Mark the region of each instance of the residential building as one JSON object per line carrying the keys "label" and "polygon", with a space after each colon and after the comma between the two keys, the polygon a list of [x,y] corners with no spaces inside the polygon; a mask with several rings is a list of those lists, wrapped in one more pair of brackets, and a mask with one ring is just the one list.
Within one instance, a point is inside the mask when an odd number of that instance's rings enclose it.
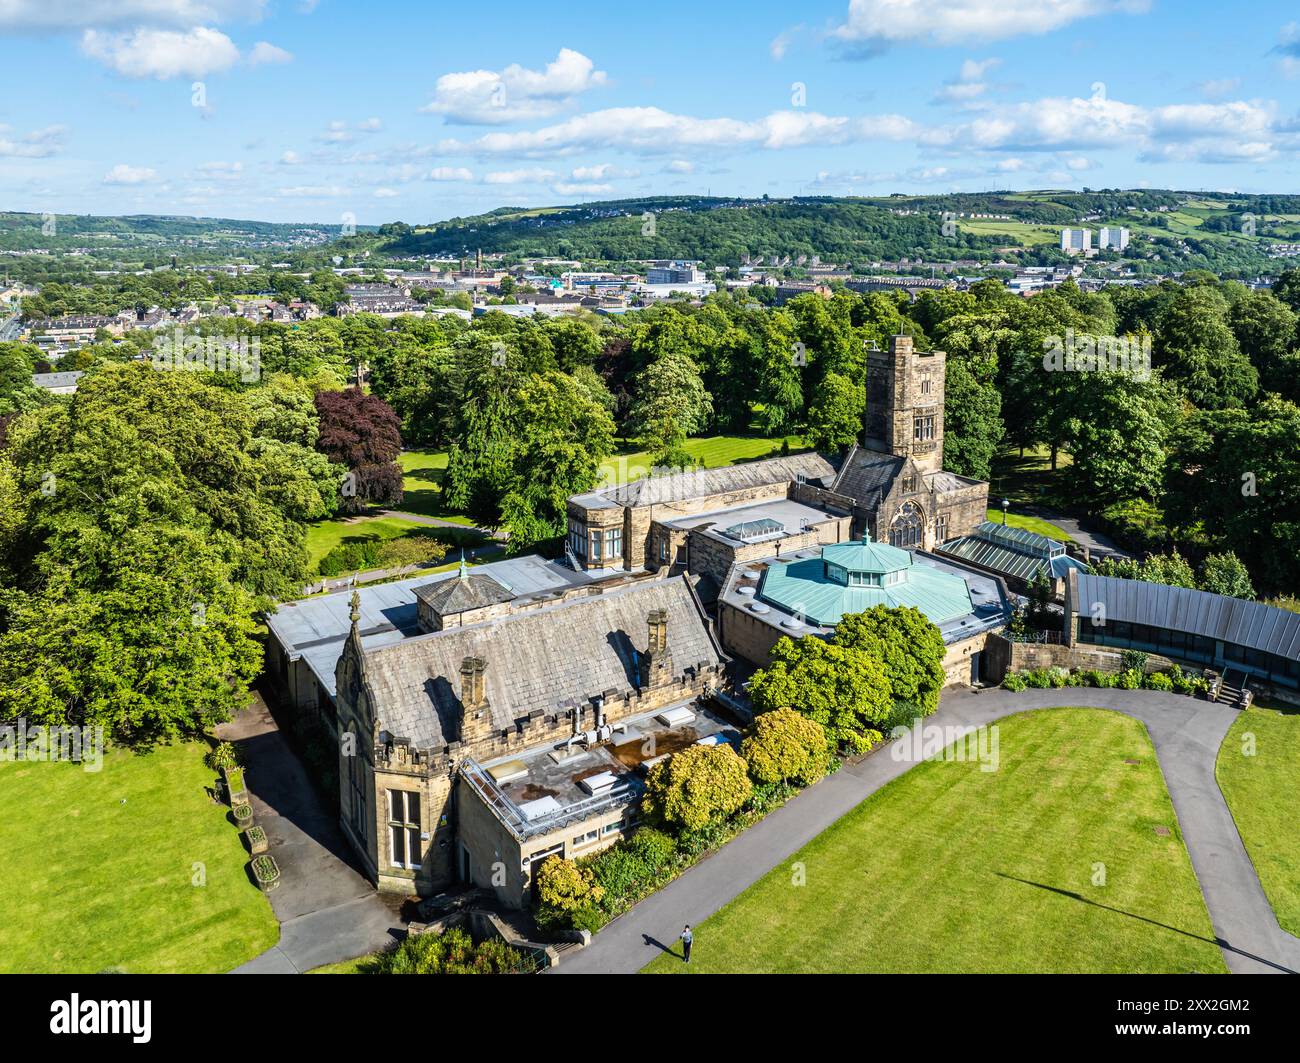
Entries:
{"label": "residential building", "polygon": [[1103,227],[1099,233],[1098,247],[1103,250],[1110,250],[1120,252],[1124,251],[1129,245],[1130,239],[1130,230],[1122,227]]}
{"label": "residential building", "polygon": [[1066,229],[1062,230],[1060,242],[1060,249],[1069,254],[1087,254],[1092,251],[1092,230],[1085,228],[1080,229]]}

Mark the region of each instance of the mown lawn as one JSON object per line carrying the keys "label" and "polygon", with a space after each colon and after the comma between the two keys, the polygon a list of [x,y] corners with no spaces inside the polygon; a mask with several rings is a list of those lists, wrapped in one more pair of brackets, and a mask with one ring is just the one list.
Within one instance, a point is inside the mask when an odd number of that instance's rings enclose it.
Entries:
{"label": "mown lawn", "polygon": [[1003,499],[1009,499],[1013,509],[1035,503],[1068,511],[1077,500],[1070,498],[1063,473],[1072,463],[1072,458],[1064,452],[1058,453],[1058,470],[1052,471],[1048,447],[1037,448],[1027,448],[1023,456],[1016,450],[1004,451],[995,456],[992,465],[991,482],[989,498],[991,504],[1000,506]]}
{"label": "mown lawn", "polygon": [[999,723],[999,770],[985,773],[977,762],[927,761],[872,796],[696,929],[692,964],[663,954],[645,969],[652,972],[1225,972],[1224,963],[1149,739],[1142,724],[1117,713],[1066,707],[1011,717]]}
{"label": "mown lawn", "polygon": [[307,530],[307,547],[311,569],[316,572],[320,562],[332,549],[345,543],[375,540],[385,541],[412,535],[436,539],[447,544],[449,558],[456,547],[477,545],[483,537],[470,529],[441,528],[399,518],[383,517],[365,517],[354,520],[330,520],[309,526]]}
{"label": "mown lawn", "polygon": [[[749,435],[739,436],[718,436],[691,438],[686,441],[685,448],[705,468],[725,467],[740,462],[779,456],[783,439]],[[650,473],[651,464],[648,452],[633,449],[629,446],[602,462],[600,475],[602,484],[627,483],[644,477]],[[801,438],[790,436],[789,443],[791,453],[796,453],[807,448]]]}
{"label": "mown lawn", "polygon": [[[1005,515],[1005,522],[1008,526],[1040,534],[1064,543],[1073,542],[1072,537],[1056,525],[1041,518],[1010,512]],[[1000,524],[1004,523],[1004,513],[1000,508],[988,510],[986,520]]]}
{"label": "mown lawn", "polygon": [[1300,712],[1296,710],[1279,711],[1253,707],[1238,717],[1220,749],[1216,770],[1218,781],[1264,890],[1283,929],[1300,937],[1300,819],[1297,814],[1300,803]]}
{"label": "mown lawn", "polygon": [[278,924],[267,901],[246,874],[248,856],[239,833],[227,819],[228,807],[214,803],[204,791],[216,777],[203,763],[206,744],[186,743],[162,748],[142,757],[124,752],[109,753],[97,774],[68,763],[0,762],[0,894],[4,899],[4,917],[0,922],[0,973],[92,973],[110,969],[128,972],[225,972],[266,950],[278,941]]}
{"label": "mown lawn", "polygon": [[404,501],[397,508],[403,511],[436,518],[460,524],[471,525],[472,521],[463,514],[448,512],[442,500],[442,484],[448,462],[447,452],[422,450],[409,450],[401,453],[398,459],[404,473]]}

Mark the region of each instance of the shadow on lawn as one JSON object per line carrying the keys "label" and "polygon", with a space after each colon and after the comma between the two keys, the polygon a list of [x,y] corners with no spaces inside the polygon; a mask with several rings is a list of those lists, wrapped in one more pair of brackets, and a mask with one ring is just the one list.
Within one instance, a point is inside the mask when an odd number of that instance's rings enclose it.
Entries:
{"label": "shadow on lawn", "polygon": [[1074,891],[1059,888],[1005,874],[1000,872],[995,872],[996,876],[1059,895],[1110,912],[1201,941],[1214,944],[1221,948],[1272,967],[1284,973],[1300,973],[1266,959],[1236,948],[1221,938],[1208,938],[1132,913],[1093,901]]}

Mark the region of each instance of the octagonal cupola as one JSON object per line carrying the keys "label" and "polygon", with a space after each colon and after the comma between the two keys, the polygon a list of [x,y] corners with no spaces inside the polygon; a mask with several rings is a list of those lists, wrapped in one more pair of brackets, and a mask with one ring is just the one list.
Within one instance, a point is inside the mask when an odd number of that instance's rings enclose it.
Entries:
{"label": "octagonal cupola", "polygon": [[826,579],[841,586],[859,588],[881,588],[893,586],[906,581],[908,571],[914,563],[911,552],[883,543],[873,542],[868,531],[861,539],[822,548],[822,560]]}

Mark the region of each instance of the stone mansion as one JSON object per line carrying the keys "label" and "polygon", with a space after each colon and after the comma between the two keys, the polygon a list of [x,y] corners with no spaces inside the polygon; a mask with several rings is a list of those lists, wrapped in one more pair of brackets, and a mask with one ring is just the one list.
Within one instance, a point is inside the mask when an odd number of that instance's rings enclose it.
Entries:
{"label": "stone mansion", "polygon": [[534,869],[547,856],[581,857],[609,845],[635,825],[648,767],[690,744],[738,743],[747,715],[741,684],[782,636],[829,636],[842,615],[881,605],[917,607],[939,627],[948,650],[944,666],[951,684],[985,679],[990,669],[986,642],[1011,616],[1010,592],[998,575],[934,552],[941,542],[972,532],[984,519],[988,485],[942,471],[945,355],[916,352],[907,337],[896,337],[889,352],[872,352],[863,441],[840,458],[808,453],[716,469],[657,476],[571,498],[566,558],[552,561],[529,555],[285,604],[268,618],[267,673],[294,711],[314,714],[339,743],[339,820],[367,873],[381,889],[428,895],[461,883],[493,890],[505,905],[528,904]]}

